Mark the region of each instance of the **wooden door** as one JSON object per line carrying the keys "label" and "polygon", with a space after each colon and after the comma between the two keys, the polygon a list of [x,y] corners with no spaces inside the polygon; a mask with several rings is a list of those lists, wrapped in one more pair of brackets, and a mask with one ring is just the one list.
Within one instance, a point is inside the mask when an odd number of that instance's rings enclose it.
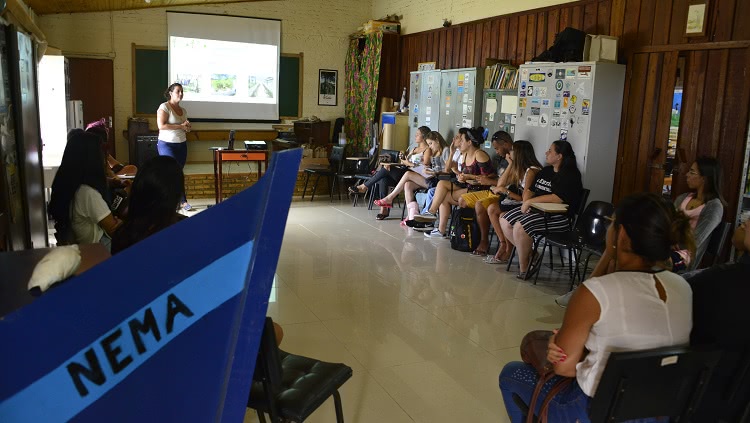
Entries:
{"label": "wooden door", "polygon": [[645,191],[661,193],[664,179],[664,166],[666,159],[666,149],[672,110],[672,100],[675,86],[678,57],[678,51],[670,52],[642,53],[631,55],[629,68],[626,77],[625,95],[622,116],[620,143],[618,149],[618,162],[613,196],[615,203],[621,198],[631,193]]}
{"label": "wooden door", "polygon": [[116,157],[115,141],[114,137],[115,131],[113,119],[114,113],[114,94],[113,61],[108,59],[69,58],[70,96],[70,100],[83,100],[83,108],[84,125],[99,119],[103,117],[107,119],[109,127],[109,137],[107,143],[107,150],[112,156]]}

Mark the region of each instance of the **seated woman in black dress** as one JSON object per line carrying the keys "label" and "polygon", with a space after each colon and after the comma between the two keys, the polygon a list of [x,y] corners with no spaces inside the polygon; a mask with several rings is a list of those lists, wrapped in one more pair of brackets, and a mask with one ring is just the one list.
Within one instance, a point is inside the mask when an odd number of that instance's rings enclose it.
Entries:
{"label": "seated woman in black dress", "polygon": [[184,216],[176,212],[182,200],[184,183],[184,178],[182,170],[177,161],[169,156],[156,156],[145,163],[136,176],[131,187],[129,210],[127,220],[114,234],[112,242],[112,254],[123,250],[184,218]]}

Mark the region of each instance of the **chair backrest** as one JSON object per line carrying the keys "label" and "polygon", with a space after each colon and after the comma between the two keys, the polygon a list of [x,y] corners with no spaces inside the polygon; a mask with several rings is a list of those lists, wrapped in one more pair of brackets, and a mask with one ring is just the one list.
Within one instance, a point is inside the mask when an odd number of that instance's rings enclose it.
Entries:
{"label": "chair backrest", "polygon": [[600,380],[597,390],[590,404],[589,415],[592,422],[619,422],[643,418],[662,416],[669,416],[671,421],[690,421],[690,416],[700,401],[715,366],[721,355],[721,351],[695,348],[668,347],[643,351],[612,353]]}
{"label": "chair backrest", "polygon": [[574,216],[573,215],[570,224],[570,230],[577,226],[577,221],[579,217],[583,212],[586,206],[588,198],[590,194],[590,190],[584,188],[582,190],[579,204]]}
{"label": "chair backrest", "polygon": [[577,218],[575,230],[581,241],[588,246],[593,247],[604,245],[606,238],[606,233],[612,220],[606,219],[614,214],[614,205],[603,201],[592,201]]}
{"label": "chair backrest", "polygon": [[390,162],[393,163],[398,163],[399,161],[398,156],[399,158],[399,151],[395,150],[385,149],[381,149],[380,154],[380,156],[386,155],[390,156]]}
{"label": "chair backrest", "polygon": [[705,253],[711,254],[713,261],[709,264],[712,266],[718,264],[724,247],[726,244],[732,224],[728,222],[720,222],[718,226],[713,231],[710,237]]}
{"label": "chair backrest", "polygon": [[343,162],[345,158],[345,146],[339,145],[334,145],[332,148],[331,153],[329,157],[329,165],[331,170],[336,171],[340,171]]}
{"label": "chair backrest", "polygon": [[269,408],[275,409],[274,401],[281,389],[282,377],[281,361],[280,357],[272,319],[270,317],[266,317],[263,331],[257,356],[255,370],[253,376],[253,381],[263,382],[266,399],[269,404]]}

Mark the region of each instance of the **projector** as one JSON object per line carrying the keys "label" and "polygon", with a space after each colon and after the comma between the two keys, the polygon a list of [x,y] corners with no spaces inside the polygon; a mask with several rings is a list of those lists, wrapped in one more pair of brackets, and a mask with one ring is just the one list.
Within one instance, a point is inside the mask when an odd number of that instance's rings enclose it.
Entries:
{"label": "projector", "polygon": [[244,141],[245,149],[249,151],[252,150],[267,150],[267,145],[265,141]]}

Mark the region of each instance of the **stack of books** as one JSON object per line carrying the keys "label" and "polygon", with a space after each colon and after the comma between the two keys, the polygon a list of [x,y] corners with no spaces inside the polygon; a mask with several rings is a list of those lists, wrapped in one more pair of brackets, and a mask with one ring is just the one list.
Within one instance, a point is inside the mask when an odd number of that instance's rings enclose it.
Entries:
{"label": "stack of books", "polygon": [[510,65],[498,63],[487,67],[485,71],[485,88],[488,89],[513,90],[517,89],[519,74],[518,69]]}

